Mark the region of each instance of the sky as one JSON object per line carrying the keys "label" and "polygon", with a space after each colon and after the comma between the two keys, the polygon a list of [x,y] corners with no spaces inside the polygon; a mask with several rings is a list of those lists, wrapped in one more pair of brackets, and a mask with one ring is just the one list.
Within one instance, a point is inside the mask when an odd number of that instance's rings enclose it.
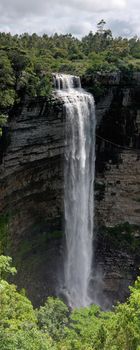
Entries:
{"label": "sky", "polygon": [[30,33],[36,33],[41,35],[44,33],[51,35],[57,32],[58,34],[63,33],[63,34],[70,33],[79,38],[89,33],[89,31],[96,31],[98,22],[103,18],[106,22],[106,29],[110,28],[115,36],[120,35],[130,37],[135,35],[140,36],[140,0],[61,0],[0,0],[0,31],[5,32],[10,32],[13,34],[19,34],[27,32]]}

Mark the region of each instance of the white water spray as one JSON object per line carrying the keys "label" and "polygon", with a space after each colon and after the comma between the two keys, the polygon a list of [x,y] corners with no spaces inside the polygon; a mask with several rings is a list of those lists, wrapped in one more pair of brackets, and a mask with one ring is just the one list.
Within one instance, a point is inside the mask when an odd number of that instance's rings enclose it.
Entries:
{"label": "white water spray", "polygon": [[67,251],[65,262],[65,287],[69,305],[73,307],[83,307],[89,305],[91,302],[89,290],[89,286],[91,275],[93,252],[94,211],[94,182],[95,160],[95,117],[94,100],[91,94],[84,91],[81,87],[80,78],[75,76],[60,74],[54,75],[55,86],[57,90],[57,95],[62,99],[66,113],[66,145],[64,171],[64,199],[65,221],[65,231]]}

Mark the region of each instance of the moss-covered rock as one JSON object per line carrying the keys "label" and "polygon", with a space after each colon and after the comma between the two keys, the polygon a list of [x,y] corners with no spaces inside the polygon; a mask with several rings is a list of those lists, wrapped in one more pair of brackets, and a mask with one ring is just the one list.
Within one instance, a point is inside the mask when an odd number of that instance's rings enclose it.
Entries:
{"label": "moss-covered rock", "polygon": [[113,247],[116,249],[124,249],[124,251],[127,251],[131,253],[139,254],[140,252],[140,226],[136,225],[132,225],[127,222],[120,224],[113,227],[102,227],[100,234],[102,238],[102,239],[107,241],[109,246]]}
{"label": "moss-covered rock", "polygon": [[0,254],[2,254],[6,253],[8,246],[8,229],[9,217],[6,213],[5,215],[0,215]]}

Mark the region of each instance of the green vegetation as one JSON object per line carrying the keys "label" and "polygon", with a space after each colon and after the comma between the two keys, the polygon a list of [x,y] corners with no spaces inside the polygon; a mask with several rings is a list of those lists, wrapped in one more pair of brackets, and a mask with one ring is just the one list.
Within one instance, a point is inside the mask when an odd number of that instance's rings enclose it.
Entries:
{"label": "green vegetation", "polygon": [[0,259],[0,350],[91,350],[140,350],[140,278],[137,279],[134,286],[130,288],[131,293],[129,299],[123,304],[118,304],[113,311],[107,312],[103,312],[98,306],[94,305],[85,308],[77,309],[71,312],[65,304],[60,300],[55,298],[49,297],[45,304],[38,309],[34,309],[31,303],[25,295],[24,291],[18,292],[16,286],[7,282],[7,275],[16,273],[16,269],[12,265],[12,258],[1,255]]}
{"label": "green vegetation", "polygon": [[5,253],[7,249],[8,233],[8,222],[9,220],[8,215],[0,215],[0,254],[1,254]]}
{"label": "green vegetation", "polygon": [[68,325],[68,318],[69,312],[68,308],[61,300],[52,298],[50,296],[44,306],[40,307],[40,309],[36,311],[36,313],[38,321],[38,325],[40,329],[44,330],[44,332],[47,331],[49,335],[54,341],[58,341],[64,337],[65,337],[65,326]]}
{"label": "green vegetation", "polygon": [[[63,232],[58,230],[58,231],[47,232],[47,233],[45,232],[37,234],[27,239],[25,238],[19,243],[17,252],[16,253],[16,261],[25,259],[26,257],[31,255],[33,251],[42,251],[40,252],[46,251],[47,247],[48,244],[50,240],[53,240],[61,238],[63,236]],[[11,250],[12,248],[12,243],[11,245]]]}
{"label": "green vegetation", "polygon": [[139,240],[140,232],[140,226],[136,225],[128,224],[130,223],[126,222],[125,223],[117,225],[113,227],[103,227],[101,231],[102,239],[107,241],[110,246],[115,248],[118,249],[123,249],[129,251],[130,253],[139,254],[140,252],[140,238]]}
{"label": "green vegetation", "polygon": [[[12,106],[26,96],[45,96],[51,93],[52,87],[52,72],[64,72],[86,76],[99,72],[110,72],[121,71],[129,76],[134,70],[140,70],[140,41],[136,36],[130,39],[119,37],[113,39],[112,32],[106,28],[106,24],[103,20],[98,23],[96,33],[91,32],[80,40],[74,37],[70,34],[64,35],[59,35],[56,33],[50,37],[46,34],[39,36],[35,33],[31,35],[27,33],[20,35],[12,35],[9,33],[0,33],[0,129],[3,123],[3,117],[5,118]],[[101,94],[102,88],[97,82],[97,94]]]}
{"label": "green vegetation", "polygon": [[[0,350],[7,350],[133,350],[140,350],[140,277],[136,281],[134,286],[130,288],[131,294],[128,300],[123,304],[118,304],[111,312],[104,312],[96,305],[72,311],[60,300],[51,297],[47,299],[45,305],[35,310],[23,291],[19,292],[14,284],[7,282],[7,276],[16,274],[16,269],[12,265],[12,259],[1,254],[0,259]],[[111,31],[105,28],[105,23],[103,19],[98,25],[96,33],[91,32],[80,40],[70,34],[62,35],[55,34],[50,37],[45,34],[41,36],[34,34],[30,35],[26,33],[19,36],[4,33],[0,33],[0,137],[2,133],[2,129],[6,124],[9,112],[15,104],[19,102],[27,96],[35,97],[49,95],[52,90],[52,73],[56,71],[75,74],[87,77],[98,72],[123,72],[131,80],[133,71],[140,71],[140,40],[136,37],[130,39],[122,38],[113,38]],[[108,243],[118,249],[124,248],[136,254],[140,254],[140,243],[137,237],[140,231],[139,227],[125,223],[114,227],[103,228],[103,239],[107,239]],[[33,249],[46,249],[49,239],[58,238],[63,234],[60,230],[52,233],[39,235],[32,240],[25,240],[17,256],[17,261],[28,256]],[[8,217],[0,215],[0,254],[7,253],[8,235]],[[98,200],[104,196],[104,184],[98,183],[95,187]],[[98,81],[95,88],[97,95],[103,94],[104,89]],[[35,264],[35,258],[33,258],[33,264]]]}
{"label": "green vegetation", "polygon": [[8,283],[3,277],[5,273],[15,273],[16,271],[11,265],[11,258],[2,256],[0,258],[0,346],[1,350],[20,350],[18,349],[27,350],[48,350],[55,349],[51,345],[51,341],[47,333],[39,331],[37,325],[37,321],[36,316],[31,303],[22,293],[18,293],[15,285]]}

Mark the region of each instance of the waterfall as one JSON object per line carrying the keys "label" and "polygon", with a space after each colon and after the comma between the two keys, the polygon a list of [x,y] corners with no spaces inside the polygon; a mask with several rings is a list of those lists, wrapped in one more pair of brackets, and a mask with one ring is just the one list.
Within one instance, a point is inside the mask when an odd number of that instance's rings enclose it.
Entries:
{"label": "waterfall", "polygon": [[95,113],[93,96],[82,89],[79,77],[62,74],[55,74],[54,78],[57,95],[63,100],[66,117],[65,148],[64,177],[64,203],[65,225],[66,249],[65,265],[64,269],[65,289],[70,307],[83,307],[89,305],[91,302],[89,290],[89,286],[91,275],[93,252],[94,211],[94,182],[95,160]]}

